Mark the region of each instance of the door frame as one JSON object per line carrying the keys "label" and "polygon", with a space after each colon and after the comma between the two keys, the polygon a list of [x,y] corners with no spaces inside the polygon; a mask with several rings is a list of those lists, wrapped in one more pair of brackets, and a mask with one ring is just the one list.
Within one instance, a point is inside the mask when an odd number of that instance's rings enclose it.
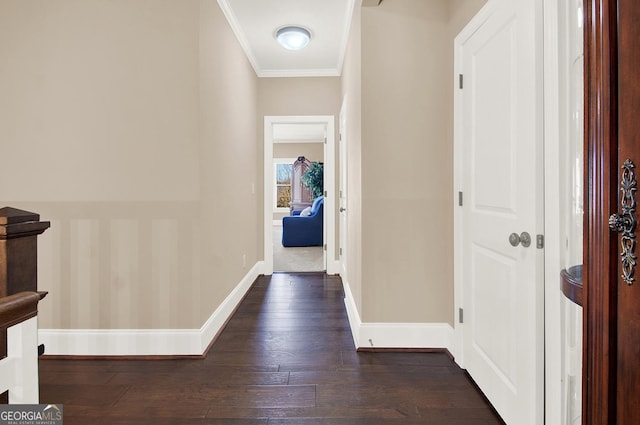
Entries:
{"label": "door frame", "polygon": [[563,28],[561,26],[558,0],[544,0],[544,151],[545,207],[544,218],[545,240],[544,265],[545,269],[545,379],[545,425],[562,425],[563,370],[562,305],[564,296],[561,291],[559,279],[560,272],[565,266],[561,260],[563,241],[561,237],[564,217],[559,206],[565,201],[562,197],[561,161],[565,140],[561,132],[560,118],[564,116],[560,107],[560,92],[567,88],[562,86],[560,74],[564,71],[560,62],[560,43],[564,42]]}
{"label": "door frame", "polygon": [[325,198],[323,206],[325,257],[326,270],[327,274],[338,274],[338,264],[335,259],[335,197],[336,191],[335,164],[335,117],[332,115],[318,116],[264,116],[264,125],[263,188],[263,262],[262,273],[266,275],[273,275],[273,198],[272,194],[273,174],[273,146],[274,142],[273,129],[274,124],[325,124],[324,165],[324,182]]}
{"label": "door frame", "polygon": [[348,236],[347,232],[348,220],[347,216],[349,212],[347,208],[348,185],[347,148],[347,95],[344,96],[339,116],[339,155],[338,196],[338,207],[342,207],[341,198],[345,199],[344,207],[345,211],[338,211],[339,222],[337,227],[339,227],[338,246],[339,251],[338,255],[338,259],[340,266],[340,274],[344,281],[348,281],[347,271],[348,255]]}

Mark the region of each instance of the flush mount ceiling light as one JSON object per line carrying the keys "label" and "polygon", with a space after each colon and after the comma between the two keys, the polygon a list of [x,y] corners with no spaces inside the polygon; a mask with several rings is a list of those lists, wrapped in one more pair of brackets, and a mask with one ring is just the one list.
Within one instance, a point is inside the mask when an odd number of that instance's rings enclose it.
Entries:
{"label": "flush mount ceiling light", "polygon": [[280,28],[276,31],[275,36],[280,45],[289,50],[300,50],[307,46],[311,38],[311,34],[309,30],[303,27],[297,26],[285,26]]}

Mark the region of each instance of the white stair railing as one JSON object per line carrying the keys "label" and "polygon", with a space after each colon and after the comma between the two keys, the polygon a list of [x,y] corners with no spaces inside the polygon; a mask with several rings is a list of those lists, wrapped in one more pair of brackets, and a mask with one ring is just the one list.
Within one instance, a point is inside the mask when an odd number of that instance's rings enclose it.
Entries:
{"label": "white stair railing", "polygon": [[46,292],[22,292],[17,294],[8,296],[0,299],[0,329],[7,328],[7,357],[0,360],[0,394],[8,390],[9,404],[39,404],[38,359],[38,342],[37,309],[38,301],[46,296]]}

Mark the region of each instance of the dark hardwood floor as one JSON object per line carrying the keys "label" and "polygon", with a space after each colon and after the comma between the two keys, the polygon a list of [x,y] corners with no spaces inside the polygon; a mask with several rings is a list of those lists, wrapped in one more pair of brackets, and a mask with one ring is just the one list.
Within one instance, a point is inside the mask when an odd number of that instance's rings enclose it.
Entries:
{"label": "dark hardwood floor", "polygon": [[465,374],[445,353],[373,352],[355,352],[343,300],[344,295],[340,278],[321,274],[275,274],[258,278],[205,359],[151,360],[40,360],[41,403],[63,403],[65,425],[146,425],[210,425],[253,424],[350,425],[359,424],[499,425],[503,424]]}

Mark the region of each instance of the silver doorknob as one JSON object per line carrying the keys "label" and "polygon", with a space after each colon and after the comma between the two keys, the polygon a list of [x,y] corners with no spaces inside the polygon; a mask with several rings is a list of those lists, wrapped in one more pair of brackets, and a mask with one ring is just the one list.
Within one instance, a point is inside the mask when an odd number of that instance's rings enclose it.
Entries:
{"label": "silver doorknob", "polygon": [[341,207],[339,208],[339,212],[343,212],[347,210],[345,209],[347,208]]}
{"label": "silver doorknob", "polygon": [[515,233],[510,234],[509,239],[509,243],[514,247],[515,247],[520,244],[525,248],[530,246],[531,244],[531,237],[529,233],[527,232],[523,232],[519,235]]}

